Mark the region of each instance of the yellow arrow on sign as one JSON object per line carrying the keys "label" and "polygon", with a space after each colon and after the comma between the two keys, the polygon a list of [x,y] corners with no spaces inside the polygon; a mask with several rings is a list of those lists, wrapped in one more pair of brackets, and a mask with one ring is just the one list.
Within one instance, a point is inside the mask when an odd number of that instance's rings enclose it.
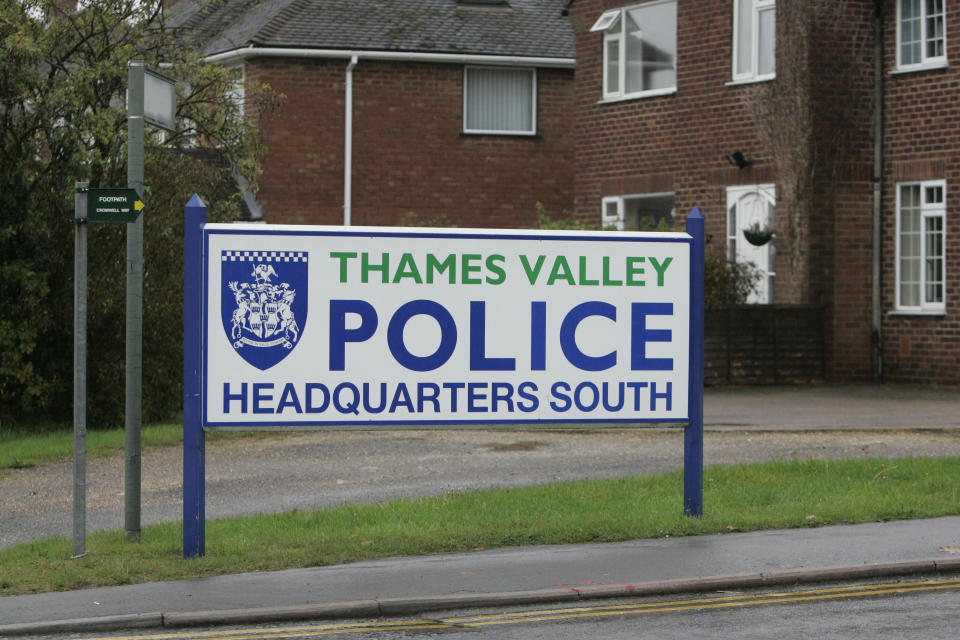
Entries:
{"label": "yellow arrow on sign", "polygon": [[145,206],[143,202],[137,199],[134,203],[134,208],[136,211],[140,211],[144,209]]}

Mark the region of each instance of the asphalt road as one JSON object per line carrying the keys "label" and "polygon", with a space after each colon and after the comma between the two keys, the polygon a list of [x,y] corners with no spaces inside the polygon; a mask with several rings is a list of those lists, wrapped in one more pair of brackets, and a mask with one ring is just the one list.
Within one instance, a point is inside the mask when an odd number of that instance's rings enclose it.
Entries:
{"label": "asphalt road", "polygon": [[[781,639],[827,637],[849,640],[902,639],[944,640],[956,638],[956,619],[960,612],[960,580],[947,578],[824,585],[813,587],[705,593],[697,595],[601,600],[536,607],[519,607],[441,612],[413,617],[339,621],[299,621],[268,625],[207,627],[172,630],[163,635],[181,640],[200,640],[215,637],[220,640],[299,639],[329,637],[350,640],[445,640],[468,639],[579,640],[585,637],[632,640],[638,638]],[[134,631],[49,637],[83,640],[145,640],[159,637],[155,630]]]}
{"label": "asphalt road", "polygon": [[[567,614],[542,611],[539,615],[519,616],[515,611],[498,615],[485,611],[488,617],[477,625],[460,630],[453,626],[459,622],[456,616],[442,616],[442,620],[452,620],[450,627],[436,629],[357,632],[338,634],[332,637],[356,640],[413,640],[417,639],[470,640],[581,640],[588,637],[612,640],[661,639],[666,638],[751,640],[829,638],[841,638],[845,640],[904,639],[929,640],[952,640],[957,637],[956,619],[960,612],[960,601],[955,590],[878,597],[799,601],[783,598],[783,602],[758,605],[740,604],[731,607],[713,608],[710,602],[728,594],[712,594],[706,598],[691,598],[688,605],[669,607],[675,610],[636,607],[637,601],[596,603],[599,610],[571,611]],[[303,633],[280,637],[297,638],[317,637]],[[228,635],[224,640],[239,640],[243,637]],[[621,603],[621,612],[607,607]]]}
{"label": "asphalt road", "polygon": [[[489,487],[520,486],[559,480],[662,472],[683,467],[682,430],[674,429],[629,431],[569,432],[470,431],[312,432],[216,439],[207,445],[207,514],[210,519],[234,515],[327,507],[346,503],[378,501],[401,496],[414,497]],[[705,465],[780,459],[960,455],[960,432],[934,430],[912,431],[890,429],[871,431],[708,431],[705,436]],[[0,481],[0,547],[53,535],[72,535],[72,465],[70,461],[2,473]],[[145,449],[143,456],[143,524],[181,519],[182,455],[179,447]],[[87,519],[88,531],[123,528],[123,460],[121,455],[88,460]]]}

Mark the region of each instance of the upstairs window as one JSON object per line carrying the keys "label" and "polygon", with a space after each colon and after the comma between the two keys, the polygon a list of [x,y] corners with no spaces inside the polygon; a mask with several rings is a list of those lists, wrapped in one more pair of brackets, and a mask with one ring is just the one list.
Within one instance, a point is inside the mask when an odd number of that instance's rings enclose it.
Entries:
{"label": "upstairs window", "polygon": [[229,87],[226,92],[226,97],[229,102],[235,105],[241,115],[245,114],[245,68],[243,64],[237,64],[226,68],[229,80]]}
{"label": "upstairs window", "polygon": [[677,22],[676,17],[676,0],[663,0],[604,12],[590,30],[604,33],[603,50],[603,99],[622,99],[671,93],[676,90]]}
{"label": "upstairs window", "polygon": [[536,135],[536,72],[532,69],[524,69],[485,67],[466,67],[464,79],[464,133],[476,134]]}
{"label": "upstairs window", "polygon": [[737,82],[769,79],[775,77],[776,38],[775,0],[734,0],[733,80]]}
{"label": "upstairs window", "polygon": [[898,0],[897,24],[898,50],[898,67],[907,69],[930,66],[943,66],[946,62],[944,0]]}
{"label": "upstairs window", "polygon": [[901,311],[923,313],[942,313],[945,309],[945,206],[946,184],[942,179],[924,182],[899,184],[897,195],[897,308]]}

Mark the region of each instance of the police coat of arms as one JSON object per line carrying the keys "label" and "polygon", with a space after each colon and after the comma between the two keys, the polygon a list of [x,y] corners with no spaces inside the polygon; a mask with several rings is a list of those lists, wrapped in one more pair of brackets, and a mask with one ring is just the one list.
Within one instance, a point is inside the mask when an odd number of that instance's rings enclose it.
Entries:
{"label": "police coat of arms", "polygon": [[221,306],[223,326],[235,351],[249,363],[262,370],[270,368],[287,356],[300,340],[307,316],[307,252],[281,251],[221,251],[222,302]]}

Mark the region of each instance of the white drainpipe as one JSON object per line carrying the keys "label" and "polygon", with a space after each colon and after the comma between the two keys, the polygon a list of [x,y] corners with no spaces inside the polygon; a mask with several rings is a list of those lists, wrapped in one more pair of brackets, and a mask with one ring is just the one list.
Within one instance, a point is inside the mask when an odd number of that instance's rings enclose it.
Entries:
{"label": "white drainpipe", "polygon": [[353,119],[352,115],[353,107],[353,69],[359,60],[355,54],[350,60],[346,68],[345,93],[345,114],[344,169],[344,226],[352,226],[352,155]]}
{"label": "white drainpipe", "polygon": [[284,48],[260,48],[253,45],[208,56],[204,59],[211,63],[230,63],[254,57],[280,57],[326,59],[347,59],[345,90],[344,226],[351,225],[352,189],[352,72],[360,54],[367,60],[398,62],[473,64],[573,69],[575,65],[574,58],[546,58],[540,57],[429,53],[381,51],[323,50]]}

